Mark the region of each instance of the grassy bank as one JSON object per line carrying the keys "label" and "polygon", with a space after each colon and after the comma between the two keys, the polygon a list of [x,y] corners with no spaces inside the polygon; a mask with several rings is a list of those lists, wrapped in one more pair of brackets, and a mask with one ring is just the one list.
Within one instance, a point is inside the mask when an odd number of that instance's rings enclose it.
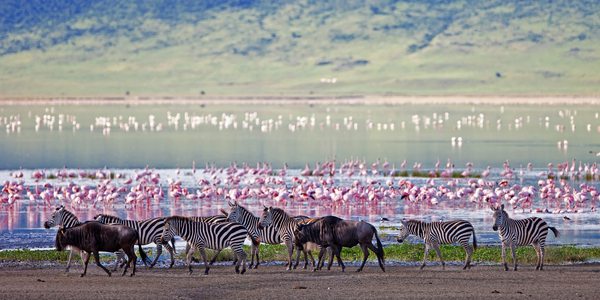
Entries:
{"label": "grassy bank", "polygon": [[[546,250],[545,263],[555,264],[570,263],[581,263],[600,259],[600,247],[584,248],[572,246],[548,246]],[[9,250],[0,252],[0,261],[53,261],[66,262],[68,255],[67,251],[59,252],[52,250]],[[415,262],[422,261],[424,249],[424,244],[402,244],[400,245],[392,245],[385,247],[385,257],[387,261]],[[480,246],[473,255],[473,262],[480,262],[497,263],[501,261],[501,250],[499,246]],[[262,261],[287,261],[287,252],[284,245],[263,245],[260,252]],[[463,261],[465,257],[464,250],[458,246],[442,246],[442,255],[446,261]],[[520,263],[529,264],[535,263],[536,257],[533,247],[520,247],[517,251],[517,256]],[[342,255],[343,261],[361,261],[363,252],[357,247],[352,248],[344,248]],[[233,256],[230,250],[226,249],[219,254],[218,261],[224,261],[231,260]],[[113,255],[105,255],[101,258],[105,261],[112,261]],[[146,249],[150,258],[154,256],[154,249]],[[434,251],[431,251],[429,260],[437,260]],[[185,255],[178,253],[176,259],[183,260]],[[371,252],[370,261],[374,261],[376,257]],[[213,256],[213,251],[206,251],[209,257]],[[168,255],[163,252],[163,259],[167,259]],[[249,254],[249,246],[245,249]]]}

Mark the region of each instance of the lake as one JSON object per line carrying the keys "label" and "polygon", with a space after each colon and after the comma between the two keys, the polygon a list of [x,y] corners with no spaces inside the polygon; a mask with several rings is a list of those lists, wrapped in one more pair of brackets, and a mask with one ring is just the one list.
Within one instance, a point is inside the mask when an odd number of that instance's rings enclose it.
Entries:
{"label": "lake", "polygon": [[[456,194],[482,178],[483,191],[498,189],[500,181],[507,180],[509,185],[502,192],[504,196],[512,189],[531,187],[534,191],[529,202],[517,199],[509,213],[517,218],[539,215],[561,230],[561,239],[549,238],[549,243],[588,245],[599,245],[598,226],[599,217],[596,209],[598,181],[593,175],[586,181],[584,173],[597,162],[600,149],[600,123],[597,106],[589,105],[399,105],[331,105],[305,104],[267,105],[194,104],[118,105],[0,105],[0,124],[5,131],[0,142],[0,179],[22,187],[12,204],[4,203],[0,205],[0,249],[52,247],[55,230],[43,230],[41,225],[58,204],[65,204],[82,220],[88,220],[98,213],[106,212],[133,219],[175,215],[212,215],[227,207],[230,191],[250,190],[248,197],[238,200],[255,213],[259,213],[263,205],[283,207],[291,214],[318,216],[333,214],[346,218],[366,220],[382,227],[387,243],[392,243],[396,228],[403,217],[430,220],[466,219],[474,223],[480,243],[498,243],[497,234],[492,231],[488,198],[474,199],[473,190],[455,200]],[[557,164],[565,162],[572,166],[575,173],[564,172],[567,179],[551,185],[565,195],[586,195],[586,200],[571,205],[556,197],[554,203],[544,198],[539,180],[547,180],[550,172],[558,174]],[[147,167],[158,179],[152,187],[164,194],[158,201],[150,197],[129,202],[131,190],[144,180],[135,178]],[[338,190],[357,192],[351,199],[342,200],[303,198],[276,198],[274,192],[292,195],[299,186],[314,192],[333,195]],[[424,190],[429,187],[450,192],[437,197],[435,205],[430,198],[403,199],[397,192],[408,190],[403,179]],[[439,170],[450,169],[462,173],[472,163],[471,178],[425,178],[406,177],[415,171],[432,172],[439,161]],[[301,176],[306,164],[313,171],[316,164],[336,162],[335,176]],[[98,191],[107,187],[124,188],[112,198],[85,198],[75,187]],[[225,172],[234,162],[237,172],[244,169],[269,169],[269,174],[257,175],[246,174],[233,179]],[[353,175],[339,170],[349,161],[356,162]],[[385,196],[376,200],[360,198],[379,191]],[[492,171],[489,177],[479,178],[488,165]],[[42,191],[52,192],[51,200],[42,200]],[[169,195],[175,187],[186,193]],[[44,173],[43,177],[36,180],[33,172]],[[101,179],[96,174],[118,174]],[[507,168],[515,173],[509,177],[503,173]],[[279,175],[285,163],[287,167],[284,175]],[[394,178],[388,175],[394,169]]]}

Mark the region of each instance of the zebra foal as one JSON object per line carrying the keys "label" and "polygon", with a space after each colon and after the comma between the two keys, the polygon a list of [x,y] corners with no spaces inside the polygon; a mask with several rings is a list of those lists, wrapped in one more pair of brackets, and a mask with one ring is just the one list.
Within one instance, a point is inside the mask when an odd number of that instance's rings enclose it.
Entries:
{"label": "zebra foal", "polygon": [[508,266],[506,260],[506,248],[510,246],[513,259],[514,271],[517,271],[516,247],[521,246],[532,245],[536,252],[537,259],[536,270],[543,270],[543,263],[545,252],[545,243],[549,228],[554,233],[555,237],[559,237],[559,231],[554,227],[548,226],[544,220],[538,217],[534,217],[518,220],[510,218],[508,214],[504,209],[504,203],[498,208],[492,207],[494,223],[492,229],[499,232],[499,236],[502,243],[502,249],[501,253],[504,269],[508,272]]}
{"label": "zebra foal", "polygon": [[[445,263],[442,257],[439,245],[444,244],[452,244],[457,242],[465,249],[466,255],[465,263],[463,270],[471,267],[471,258],[474,251],[477,247],[476,236],[472,224],[467,221],[461,220],[457,220],[442,222],[424,222],[416,220],[410,220],[406,221],[402,220],[400,227],[400,232],[397,240],[400,244],[411,234],[419,237],[423,239],[425,243],[425,249],[423,262],[420,269],[425,267],[430,248],[434,249],[441,262],[443,270],[445,267]],[[473,246],[469,245],[470,236],[473,236]]]}
{"label": "zebra foal", "polygon": [[[190,274],[192,273],[191,262],[191,258],[196,248],[198,249],[203,259],[205,267],[205,274],[208,274],[210,268],[206,258],[205,248],[213,249],[219,251],[228,246],[232,248],[234,255],[238,258],[235,268],[236,273],[244,274],[246,270],[246,254],[243,249],[243,245],[248,231],[240,224],[236,223],[213,223],[196,222],[188,218],[179,216],[173,216],[165,219],[165,226],[163,227],[162,240],[169,240],[177,234],[192,246],[192,250],[186,254],[186,261]],[[240,273],[240,260],[242,265],[242,269]]]}

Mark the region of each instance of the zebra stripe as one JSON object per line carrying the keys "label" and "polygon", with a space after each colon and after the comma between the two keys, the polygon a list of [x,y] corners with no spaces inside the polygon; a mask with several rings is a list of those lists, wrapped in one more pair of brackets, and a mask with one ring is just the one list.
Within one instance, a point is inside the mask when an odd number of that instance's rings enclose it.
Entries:
{"label": "zebra stripe", "polygon": [[246,254],[242,248],[248,231],[241,224],[235,223],[212,223],[196,222],[186,217],[174,216],[166,218],[162,236],[163,239],[169,239],[176,235],[180,236],[194,247],[192,251],[188,253],[186,260],[190,274],[192,273],[191,262],[191,257],[195,249],[199,249],[205,265],[205,274],[208,274],[209,269],[204,248],[214,249],[219,251],[226,247],[230,246],[238,259],[235,269],[236,273],[240,273],[239,267],[241,259],[242,269],[240,274],[244,274],[246,270]]}
{"label": "zebra stripe", "polygon": [[[174,241],[172,241],[173,247],[170,246],[167,241],[161,239],[163,229],[165,222],[165,218],[161,217],[153,218],[141,221],[121,219],[121,218],[115,216],[104,214],[99,214],[94,217],[95,220],[104,224],[121,224],[133,228],[138,232],[140,240],[139,244],[144,245],[154,243],[156,244],[156,255],[150,266],[151,269],[156,263],[162,252],[162,247],[164,246],[170,254],[171,260],[170,269],[174,264]],[[147,263],[145,260],[144,262],[145,266]]]}
{"label": "zebra stripe", "polygon": [[272,226],[277,232],[280,238],[286,245],[288,249],[288,259],[287,270],[291,270],[292,266],[292,258],[294,242],[294,231],[297,227],[299,220],[290,216],[283,210],[279,208],[275,208],[271,207],[267,208],[265,207],[259,221],[258,229],[260,229]]}
{"label": "zebra stripe", "polygon": [[[257,268],[260,262],[259,257],[259,243],[274,244],[281,244],[282,241],[275,227],[271,226],[264,227],[261,229],[258,228],[260,218],[255,216],[244,207],[235,202],[234,203],[228,202],[231,208],[227,218],[228,222],[235,222],[239,223],[245,227],[252,242],[251,251],[251,262],[249,265],[249,269]],[[256,256],[256,265],[254,265],[254,259]]]}
{"label": "zebra stripe", "polygon": [[498,231],[502,244],[502,259],[505,271],[508,271],[508,266],[506,260],[506,248],[510,246],[513,259],[514,269],[516,272],[517,268],[516,247],[521,246],[532,245],[536,252],[537,259],[536,270],[543,270],[546,238],[548,234],[548,229],[553,231],[555,237],[559,237],[559,231],[554,227],[548,226],[546,222],[542,219],[537,217],[533,217],[519,220],[511,219],[508,214],[504,209],[504,204],[499,208],[492,207],[494,221],[493,230]]}
{"label": "zebra stripe", "polygon": [[[448,244],[459,243],[465,249],[466,255],[465,265],[463,269],[471,268],[471,258],[474,251],[477,247],[475,232],[472,224],[464,220],[457,220],[442,222],[424,222],[416,220],[401,221],[400,232],[397,241],[401,243],[411,234],[419,237],[423,239],[425,243],[425,250],[423,262],[420,268],[422,269],[425,267],[430,248],[433,248],[437,254],[441,262],[443,270],[445,267],[445,263],[441,255],[439,245],[444,244]],[[473,246],[469,245],[470,236],[473,236]]]}

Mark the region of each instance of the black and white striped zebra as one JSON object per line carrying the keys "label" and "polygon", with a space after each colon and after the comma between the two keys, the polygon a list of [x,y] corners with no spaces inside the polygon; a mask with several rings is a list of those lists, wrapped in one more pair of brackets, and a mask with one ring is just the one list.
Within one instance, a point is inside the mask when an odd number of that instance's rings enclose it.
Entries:
{"label": "black and white striped zebra", "polygon": [[545,250],[544,250],[549,228],[554,233],[555,237],[559,237],[559,231],[554,227],[548,226],[546,222],[542,219],[537,217],[532,217],[519,220],[511,219],[508,214],[504,209],[503,203],[500,208],[491,207],[493,214],[494,221],[493,230],[498,231],[502,244],[502,259],[505,271],[508,271],[508,266],[506,260],[506,248],[510,246],[513,260],[515,272],[517,269],[516,246],[521,246],[532,245],[536,252],[537,259],[536,270],[543,270]]}
{"label": "black and white striped zebra", "polygon": [[247,255],[243,249],[243,245],[248,231],[241,224],[232,222],[220,223],[213,223],[195,222],[189,218],[178,216],[174,216],[166,218],[162,236],[162,240],[169,240],[175,236],[179,236],[192,245],[192,249],[186,256],[186,261],[190,274],[192,273],[191,262],[191,257],[195,249],[199,249],[205,265],[205,274],[208,274],[209,268],[206,257],[205,248],[213,249],[219,251],[228,246],[232,248],[234,255],[238,258],[235,269],[236,273],[240,273],[240,260],[242,265],[241,275],[246,272],[246,259]]}
{"label": "black and white striped zebra", "polygon": [[[227,216],[225,212],[223,210],[223,214],[219,215],[209,216],[197,216],[187,217],[190,219],[196,222],[213,223],[221,223],[228,222]],[[216,260],[220,252],[221,251],[217,251],[214,255],[209,264],[212,265]],[[186,256],[191,249],[191,245],[188,243],[186,243],[186,247],[185,252]],[[196,263],[200,261],[192,256],[191,260]],[[234,260],[234,265],[237,261]]]}
{"label": "black and white striped zebra", "polygon": [[[463,269],[471,268],[471,258],[473,253],[477,246],[476,236],[472,224],[464,220],[457,220],[441,222],[424,222],[417,220],[410,220],[406,221],[402,220],[400,227],[400,232],[397,240],[400,244],[411,234],[419,237],[423,239],[425,243],[425,249],[423,262],[420,269],[425,267],[430,248],[434,249],[441,262],[443,270],[445,267],[445,263],[442,257],[439,247],[442,244],[448,244],[459,243],[465,249],[466,255],[465,265]],[[473,246],[468,242],[473,235]]]}
{"label": "black and white striped zebra", "polygon": [[[150,266],[151,269],[156,263],[162,252],[162,247],[164,246],[170,254],[171,260],[170,269],[174,264],[174,240],[171,240],[173,247],[169,246],[168,241],[161,240],[162,232],[165,221],[165,217],[160,217],[148,219],[141,221],[121,219],[121,218],[115,216],[104,214],[99,214],[94,217],[95,220],[104,224],[121,224],[132,228],[138,231],[139,234],[140,244],[144,245],[152,243],[156,243],[156,255]],[[145,260],[144,262],[145,266],[147,263]]]}
{"label": "black and white striped zebra", "polygon": [[294,232],[299,222],[299,219],[290,216],[283,210],[279,208],[265,207],[259,220],[258,229],[266,228],[270,226],[274,228],[282,242],[288,247],[288,259],[287,270],[292,270],[292,256],[295,243],[294,240],[295,239]]}
{"label": "black and white striped zebra", "polygon": [[[267,226],[260,229],[258,228],[259,220],[261,218],[255,216],[243,206],[239,205],[237,201],[233,203],[229,201],[230,211],[228,214],[228,221],[239,223],[245,227],[252,242],[251,251],[251,262],[249,266],[250,269],[257,268],[260,262],[259,257],[259,243],[274,244],[281,244],[282,242],[278,232],[274,226]],[[256,265],[254,265],[254,259],[256,256]]]}
{"label": "black and white striped zebra", "polygon": [[[60,205],[62,206],[57,207],[51,215],[48,220],[44,222],[44,227],[48,229],[56,226],[61,227],[64,229],[68,229],[82,224],[75,215],[64,207],[64,205]],[[69,268],[70,269],[73,252],[79,252],[81,258],[84,263],[88,256],[88,253],[79,249],[69,246],[70,250],[69,254],[66,268],[65,272],[69,272]],[[116,271],[119,261],[125,261],[125,254],[121,251],[116,251],[117,258],[117,262],[114,269]]]}

